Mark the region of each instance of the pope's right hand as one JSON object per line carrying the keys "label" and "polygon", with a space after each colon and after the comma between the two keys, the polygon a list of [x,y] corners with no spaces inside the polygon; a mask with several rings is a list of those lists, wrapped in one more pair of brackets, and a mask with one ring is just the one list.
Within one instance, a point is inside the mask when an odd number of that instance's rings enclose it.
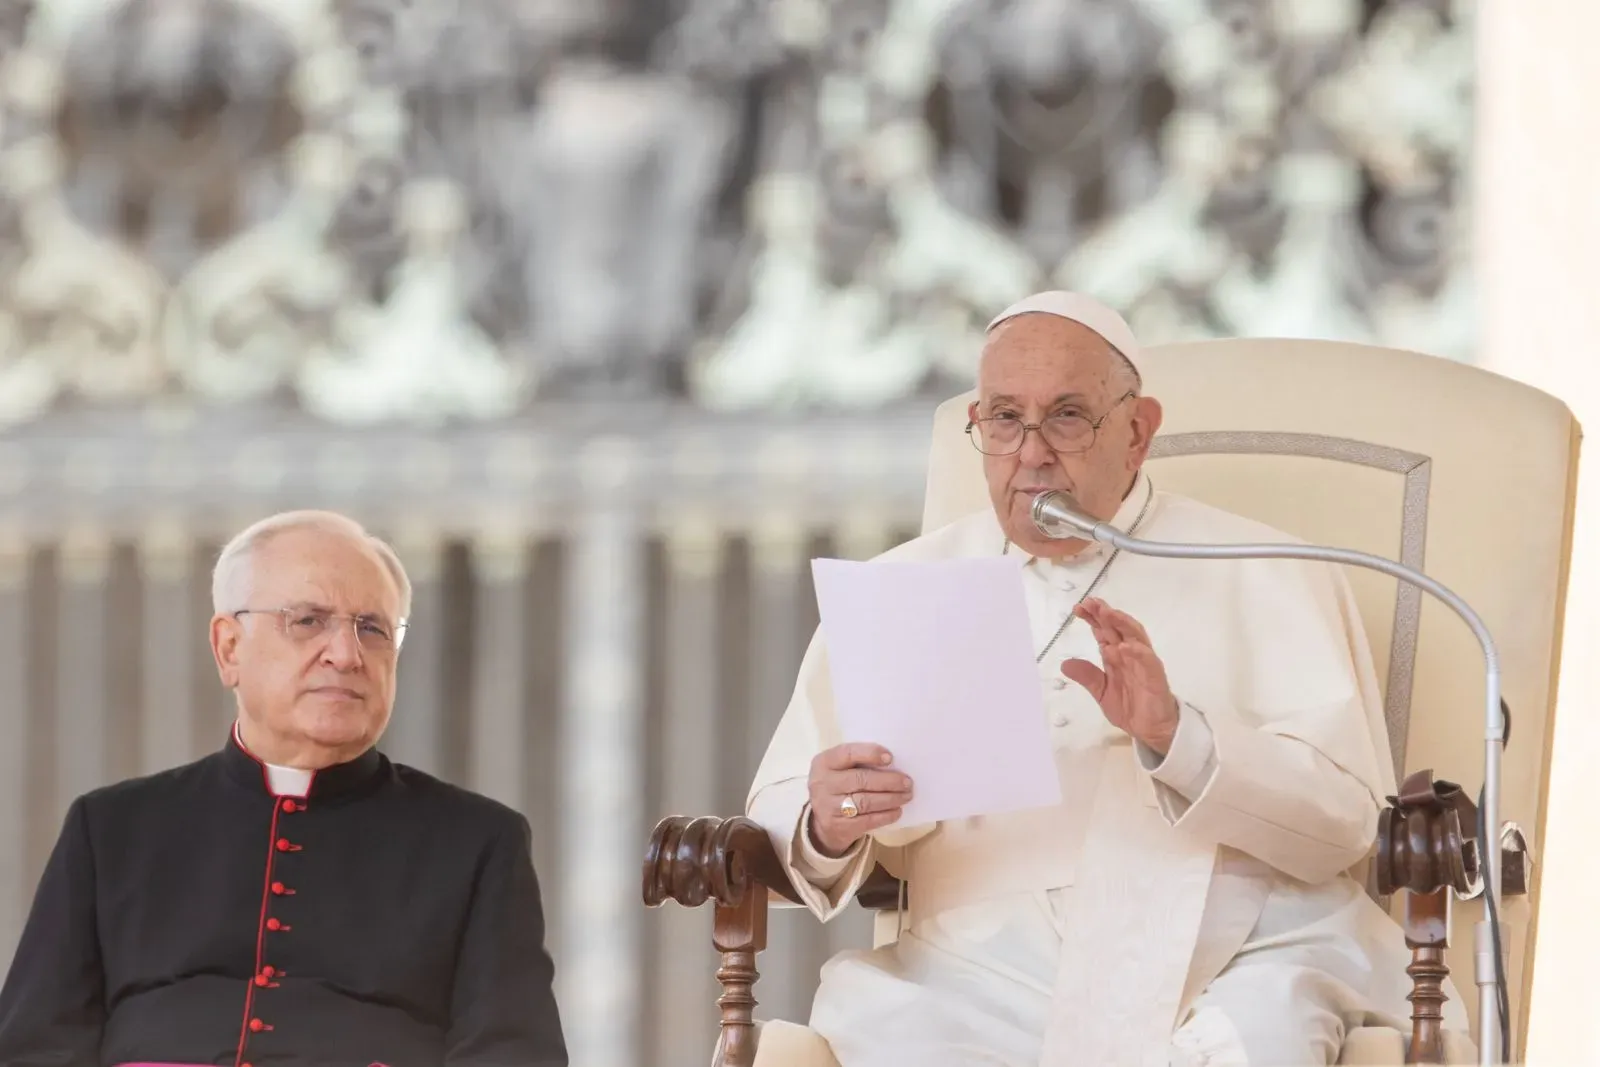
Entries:
{"label": "pope's right hand", "polygon": [[[813,844],[826,856],[839,857],[869,832],[895,822],[912,794],[912,782],[906,775],[885,768],[892,760],[891,754],[881,746],[868,743],[847,743],[821,752],[813,759],[808,780],[811,809],[809,832]],[[854,814],[848,814],[853,804]]]}

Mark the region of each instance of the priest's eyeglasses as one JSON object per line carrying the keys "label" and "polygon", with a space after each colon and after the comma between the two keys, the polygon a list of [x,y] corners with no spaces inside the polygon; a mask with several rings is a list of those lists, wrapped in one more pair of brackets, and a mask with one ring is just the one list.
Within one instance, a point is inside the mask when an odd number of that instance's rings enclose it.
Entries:
{"label": "priest's eyeglasses", "polygon": [[1136,391],[1130,390],[1117,399],[1097,420],[1076,412],[1052,415],[1037,423],[1026,423],[1018,416],[1007,413],[969,421],[965,431],[974,447],[985,455],[1009,455],[1020,451],[1028,431],[1037,431],[1047,446],[1058,454],[1078,454],[1089,450],[1094,444],[1099,429],[1112,412],[1126,400],[1137,395]]}
{"label": "priest's eyeglasses", "polygon": [[330,637],[341,624],[352,627],[362,648],[374,654],[386,655],[396,653],[401,646],[408,625],[405,620],[392,624],[379,616],[368,614],[348,615],[308,606],[291,606],[277,609],[244,609],[233,613],[236,618],[248,614],[273,615],[278,617],[281,632],[295,644],[305,644]]}

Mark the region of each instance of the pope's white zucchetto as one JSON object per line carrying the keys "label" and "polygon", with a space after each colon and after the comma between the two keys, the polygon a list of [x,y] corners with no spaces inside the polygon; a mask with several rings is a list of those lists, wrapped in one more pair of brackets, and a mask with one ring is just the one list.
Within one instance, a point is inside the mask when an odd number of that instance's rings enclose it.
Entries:
{"label": "pope's white zucchetto", "polygon": [[990,321],[985,332],[990,332],[1005,321],[1022,314],[1037,313],[1050,315],[1078,323],[1102,337],[1127,359],[1137,373],[1140,360],[1140,347],[1131,329],[1119,314],[1104,304],[1086,295],[1065,291],[1046,291],[1029,296],[1010,306]]}

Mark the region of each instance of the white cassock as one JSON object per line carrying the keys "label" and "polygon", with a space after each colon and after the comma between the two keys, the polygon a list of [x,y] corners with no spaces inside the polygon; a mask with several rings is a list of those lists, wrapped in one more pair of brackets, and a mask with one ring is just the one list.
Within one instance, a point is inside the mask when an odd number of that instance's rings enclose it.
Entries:
{"label": "white cassock", "polygon": [[[1400,930],[1347,872],[1367,855],[1393,776],[1376,678],[1353,598],[1336,567],[1299,561],[1182,561],[1138,556],[1095,545],[1074,558],[1025,562],[1024,581],[1037,654],[1088,590],[1143,623],[1182,707],[1179,732],[1164,759],[1108,724],[1091,694],[1059,676],[1062,659],[1100,659],[1088,624],[1074,620],[1038,665],[1064,797],[1059,807],[880,831],[838,861],[814,850],[804,830],[810,760],[840,741],[820,636],[806,653],[794,694],[751,787],[747,812],[767,829],[808,907],[825,921],[843,909],[876,862],[908,881],[908,913],[894,945],[841,953],[824,967],[811,1019],[844,1067],[1221,1067],[1285,1067],[1336,1062],[1345,1029],[1375,1021],[1408,1029],[1408,954]],[[1293,540],[1283,533],[1186,498],[1156,491],[1142,473],[1113,523],[1152,540],[1226,543]],[[987,509],[896,548],[885,559],[919,560],[1000,555],[1007,545],[995,515]],[[1459,998],[1452,992],[1445,1025],[1466,1029]]]}

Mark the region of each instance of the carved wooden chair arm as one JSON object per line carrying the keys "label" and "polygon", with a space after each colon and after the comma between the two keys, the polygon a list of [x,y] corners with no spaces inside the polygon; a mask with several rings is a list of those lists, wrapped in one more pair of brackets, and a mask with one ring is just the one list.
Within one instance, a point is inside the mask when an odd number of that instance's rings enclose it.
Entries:
{"label": "carved wooden chair arm", "polygon": [[[1414,957],[1406,972],[1412,977],[1413,1031],[1406,1063],[1444,1064],[1443,1024],[1444,982],[1450,973],[1444,957],[1449,941],[1451,895],[1470,897],[1481,891],[1484,866],[1477,837],[1478,808],[1456,783],[1433,779],[1431,770],[1421,770],[1407,777],[1380,816],[1374,862],[1377,891],[1384,896],[1405,892],[1403,928]],[[1498,840],[1502,851],[1502,894],[1507,897],[1527,894],[1530,857],[1520,831],[1509,825]]]}
{"label": "carved wooden chair arm", "polygon": [[700,907],[709,900],[721,907],[738,908],[756,885],[774,892],[795,903],[800,903],[766,831],[748,818],[687,817],[674,815],[660,821],[651,835],[643,865],[643,898],[647,907],[657,907],[670,900],[689,908]]}
{"label": "carved wooden chair arm", "polygon": [[710,901],[714,904],[713,943],[722,958],[716,976],[724,991],[717,1001],[722,1016],[714,1063],[723,1067],[752,1067],[758,1042],[754,1023],[756,956],[766,946],[768,890],[799,903],[766,831],[748,818],[674,817],[663,818],[652,833],[643,863],[643,899],[647,907],[659,907],[669,899],[691,909]]}
{"label": "carved wooden chair arm", "polygon": [[[746,817],[672,817],[661,820],[651,835],[642,866],[644,905],[657,908],[670,900],[691,908],[714,904],[713,942],[722,959],[716,976],[724,991],[717,1001],[721,1012],[720,1033],[714,1063],[722,1067],[752,1067],[756,1046],[754,985],[759,975],[755,957],[766,945],[769,891],[795,903],[801,903],[765,830]],[[898,881],[878,866],[858,892],[858,901],[868,908],[894,908],[900,896]]]}

